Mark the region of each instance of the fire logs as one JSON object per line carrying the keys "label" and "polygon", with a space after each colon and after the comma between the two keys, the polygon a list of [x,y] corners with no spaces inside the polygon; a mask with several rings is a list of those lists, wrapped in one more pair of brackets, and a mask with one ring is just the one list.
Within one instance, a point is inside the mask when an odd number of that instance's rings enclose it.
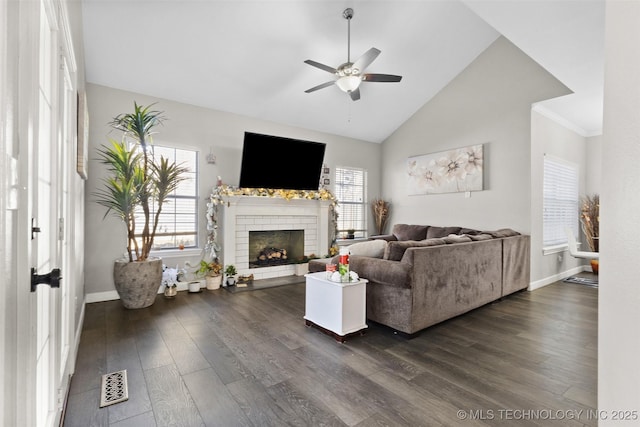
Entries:
{"label": "fire logs", "polygon": [[257,260],[259,264],[265,264],[270,265],[284,263],[286,262],[288,258],[286,249],[280,249],[271,247],[267,247],[262,250],[258,255]]}

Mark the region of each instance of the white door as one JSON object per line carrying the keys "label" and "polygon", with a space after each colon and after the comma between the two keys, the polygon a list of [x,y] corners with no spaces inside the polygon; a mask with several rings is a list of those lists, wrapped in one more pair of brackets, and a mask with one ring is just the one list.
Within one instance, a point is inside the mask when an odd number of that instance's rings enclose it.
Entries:
{"label": "white door", "polygon": [[57,285],[55,277],[47,276],[59,268],[58,243],[58,223],[60,171],[58,170],[61,140],[59,137],[58,114],[59,55],[56,17],[53,4],[47,1],[41,1],[39,13],[40,17],[38,91],[38,125],[31,155],[32,179],[31,193],[32,209],[31,264],[34,272],[44,283],[31,287],[36,299],[36,308],[31,321],[35,323],[36,422],[37,426],[53,426],[61,409],[57,391],[60,385],[59,365],[60,361],[59,343],[61,327],[61,290],[48,285]]}
{"label": "white door", "polygon": [[58,219],[64,215],[68,200],[68,178],[62,178],[73,154],[69,151],[70,131],[75,127],[75,96],[68,70],[62,69],[61,48],[70,37],[60,37],[58,13],[62,10],[56,0],[38,0],[21,2],[0,2],[0,191],[0,260],[4,271],[0,297],[0,378],[0,425],[33,427],[58,425],[70,364],[66,361],[73,358],[72,322],[69,316],[69,302],[64,303],[61,292],[46,285],[31,286],[32,268],[38,275],[45,275],[64,262],[69,263],[67,247],[58,228]]}

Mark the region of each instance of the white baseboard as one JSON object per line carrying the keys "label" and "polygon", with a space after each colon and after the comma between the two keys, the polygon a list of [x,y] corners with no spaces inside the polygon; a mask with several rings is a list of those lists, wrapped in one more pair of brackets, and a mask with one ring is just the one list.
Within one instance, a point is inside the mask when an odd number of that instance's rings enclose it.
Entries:
{"label": "white baseboard", "polygon": [[75,373],[76,360],[78,355],[81,337],[82,332],[84,323],[86,300],[82,302],[81,311],[79,315],[77,327],[75,333],[74,342],[75,346],[72,357],[73,357],[73,361],[71,363],[71,370],[70,374]]}
{"label": "white baseboard", "polygon": [[[571,269],[533,282],[531,282],[527,290],[532,291],[551,284],[555,282],[590,269],[588,265],[583,265]],[[113,290],[114,291],[99,292],[86,294],[86,298],[85,303],[103,302],[106,301],[116,300],[120,299],[117,291]],[[188,290],[188,285],[185,283],[179,283],[177,291],[181,291]],[[164,291],[164,286],[161,286],[158,292],[161,295]],[[83,307],[83,314],[84,312],[84,305]]]}
{"label": "white baseboard", "polygon": [[101,302],[114,300],[118,300],[119,296],[116,290],[111,291],[99,292],[94,293],[90,293],[86,294],[85,298],[85,302],[88,303]]}
{"label": "white baseboard", "polygon": [[[86,294],[85,303],[106,302],[104,301],[120,300],[119,296],[116,290],[112,291],[98,292]],[[177,286],[177,291],[183,291],[188,290],[188,282],[180,282]],[[158,294],[164,294],[164,285],[161,285],[158,291]],[[205,286],[204,280],[197,280],[201,282],[201,287]]]}
{"label": "white baseboard", "polygon": [[563,279],[579,273],[590,269],[590,266],[582,265],[560,273],[532,282],[530,284],[527,290],[532,291],[551,284]]}

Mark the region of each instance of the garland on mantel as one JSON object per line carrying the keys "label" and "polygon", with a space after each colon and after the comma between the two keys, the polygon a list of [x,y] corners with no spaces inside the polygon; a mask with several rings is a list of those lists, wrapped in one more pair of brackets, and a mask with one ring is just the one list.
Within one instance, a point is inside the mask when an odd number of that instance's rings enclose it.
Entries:
{"label": "garland on mantel", "polygon": [[330,201],[330,217],[333,224],[333,234],[328,256],[333,256],[337,254],[338,248],[336,241],[337,235],[337,224],[338,214],[336,209],[338,202],[337,198],[327,189],[312,190],[292,190],[257,188],[241,188],[219,183],[218,185],[214,186],[207,207],[206,218],[207,216],[207,242],[205,246],[205,253],[213,260],[217,260],[222,247],[217,243],[218,221],[218,208],[225,203],[224,197],[240,196],[281,198],[287,201],[297,199]]}

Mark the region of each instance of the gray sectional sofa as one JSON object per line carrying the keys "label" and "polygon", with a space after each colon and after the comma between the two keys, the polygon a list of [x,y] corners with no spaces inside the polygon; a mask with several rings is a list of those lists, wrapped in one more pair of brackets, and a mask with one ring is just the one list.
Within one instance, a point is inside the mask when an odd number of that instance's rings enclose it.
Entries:
{"label": "gray sectional sofa", "polygon": [[[395,224],[390,235],[374,236],[368,241],[351,245],[350,268],[369,281],[367,285],[367,318],[409,335],[414,334],[425,328],[476,308],[528,287],[530,279],[530,237],[509,229],[482,231],[456,227],[438,227],[422,225]],[[310,263],[310,271],[320,271],[325,268],[323,262]]]}

